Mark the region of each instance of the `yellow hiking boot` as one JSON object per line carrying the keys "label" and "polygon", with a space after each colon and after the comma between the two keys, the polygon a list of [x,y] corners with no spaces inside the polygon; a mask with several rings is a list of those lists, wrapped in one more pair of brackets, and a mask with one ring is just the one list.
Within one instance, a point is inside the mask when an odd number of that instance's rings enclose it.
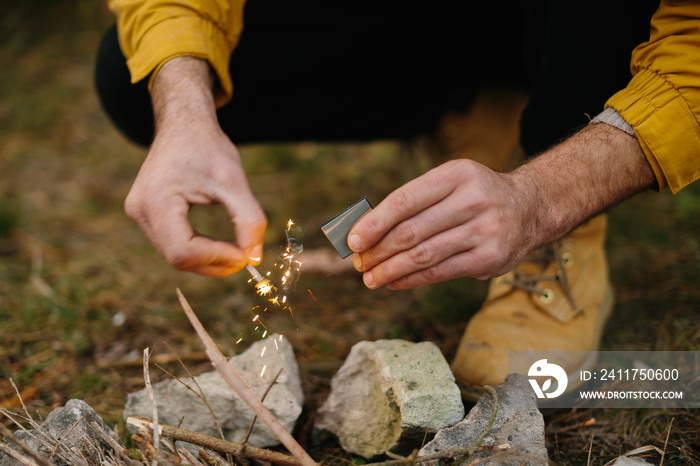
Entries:
{"label": "yellow hiking boot", "polygon": [[[452,370],[466,397],[472,399],[479,396],[483,385],[495,385],[503,382],[508,372],[508,351],[582,351],[597,350],[604,325],[612,309],[613,299],[604,247],[607,219],[606,215],[600,215],[579,227],[562,239],[533,251],[512,271],[491,281],[488,296],[481,310],[472,317],[465,330],[452,365]],[[591,367],[596,360],[572,356],[572,360],[560,365],[570,376]]]}

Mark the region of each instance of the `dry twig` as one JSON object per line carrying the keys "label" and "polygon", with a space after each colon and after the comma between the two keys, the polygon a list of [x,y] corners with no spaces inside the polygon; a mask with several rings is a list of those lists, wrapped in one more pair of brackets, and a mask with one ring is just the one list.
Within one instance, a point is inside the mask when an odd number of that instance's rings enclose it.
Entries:
{"label": "dry twig", "polygon": [[[188,442],[203,447],[237,456],[241,456],[261,461],[264,461],[285,466],[301,466],[303,463],[298,459],[292,456],[269,450],[234,443],[174,426],[165,424],[160,424],[156,430],[162,435],[176,440]],[[133,426],[150,430],[154,425],[151,420],[134,417],[129,417],[126,422]]]}
{"label": "dry twig", "polygon": [[[143,354],[143,363],[144,379],[148,395],[152,410],[152,417],[155,425],[159,425],[157,404],[150,379],[149,362],[149,357],[150,355],[149,348],[145,348]],[[160,452],[160,442],[158,430],[154,428],[153,435],[153,443],[156,450]],[[155,466],[156,462],[155,459],[153,465]]]}
{"label": "dry twig", "polygon": [[182,293],[178,287],[177,292],[180,303],[191,324],[205,347],[205,350],[213,365],[222,377],[259,418],[265,423],[275,436],[304,466],[316,466],[315,462],[293,437],[281,424],[277,419],[262,403],[258,397],[254,394],[228,362],[224,355],[220,352],[215,343],[204,328]]}
{"label": "dry twig", "polygon": [[493,399],[493,403],[492,412],[489,421],[484,429],[482,433],[473,446],[474,447],[480,447],[481,443],[493,426],[497,415],[498,409],[498,397],[497,393],[493,387],[486,385],[485,384],[484,389],[490,393]]}
{"label": "dry twig", "polygon": [[[266,390],[263,394],[261,398],[261,402],[263,402],[281,374],[284,369],[280,369],[271,382]],[[249,428],[246,435],[241,443],[241,444],[246,445],[251,435],[257,419],[257,414],[253,419]]]}
{"label": "dry twig", "polygon": [[19,463],[25,466],[41,466],[30,458],[24,456],[14,449],[2,442],[0,442],[0,452],[5,454],[14,459]]}
{"label": "dry twig", "polygon": [[186,449],[182,447],[178,449],[178,454],[185,459],[190,462],[194,465],[199,466],[206,466]]}
{"label": "dry twig", "polygon": [[658,466],[663,466],[664,459],[666,450],[667,447],[670,434],[672,425],[675,418],[674,416],[671,420],[669,424],[667,433],[662,454],[661,455],[660,465]]}
{"label": "dry twig", "polygon": [[49,462],[52,462],[51,461],[58,451],[58,450],[62,444],[63,439],[67,438],[68,436],[73,430],[84,418],[84,416],[81,416],[69,429],[63,436],[62,438],[58,440],[51,453],[49,457]]}
{"label": "dry twig", "polygon": [[[13,432],[2,424],[0,424],[0,432],[5,438],[5,439],[9,440],[16,445],[33,460],[35,464],[42,466],[51,466],[51,462],[38,453],[36,452],[23,441],[16,437]],[[16,459],[19,459],[11,453],[5,452],[12,456]],[[14,452],[15,451],[8,447],[8,449]]]}
{"label": "dry twig", "polygon": [[[221,439],[225,440],[225,438],[221,424],[203,391],[196,379],[183,362],[166,342],[165,344],[175,357],[197,388],[197,390],[195,390],[189,385],[175,375],[171,373],[157,363],[155,364],[159,369],[193,393],[205,404],[212,418]],[[233,463],[233,458],[229,455],[228,459],[230,463]]]}
{"label": "dry twig", "polygon": [[175,376],[166,371],[160,365],[156,364],[162,371],[181,383],[203,401],[207,407],[218,431],[221,438],[225,440],[225,438],[221,424],[213,409],[207,399],[202,389],[198,384],[197,380],[184,363],[166,341],[166,345],[190,378],[199,391],[199,393]]}

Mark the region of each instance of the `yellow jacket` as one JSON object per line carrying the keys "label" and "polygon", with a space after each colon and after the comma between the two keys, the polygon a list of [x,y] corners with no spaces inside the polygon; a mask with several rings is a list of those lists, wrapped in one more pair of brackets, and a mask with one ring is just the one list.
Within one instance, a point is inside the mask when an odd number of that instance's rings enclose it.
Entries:
{"label": "yellow jacket", "polygon": [[243,25],[243,7],[246,0],[108,0],[108,6],[116,16],[121,49],[126,57],[133,84],[150,76],[149,88],[157,71],[167,60],[179,56],[188,55],[208,60],[217,75],[217,86],[215,90],[215,98],[217,106],[225,104],[232,96],[232,81],[229,72],[229,61],[231,53],[237,44]]}
{"label": "yellow jacket", "polygon": [[[669,188],[675,193],[700,177],[700,3],[685,1],[663,0],[652,19],[650,41],[641,44],[633,51],[631,64],[632,78],[628,86],[611,97],[605,106],[615,108],[632,127],[657,178],[659,189]],[[230,100],[233,91],[229,67],[230,56],[238,41],[243,25],[243,9],[245,0],[108,0],[109,7],[117,16],[120,44],[127,59],[133,83],[150,76],[151,80],[161,65],[170,58],[182,55],[190,55],[209,60],[218,78],[215,96],[218,107]]]}
{"label": "yellow jacket", "polygon": [[606,104],[619,112],[632,127],[655,174],[660,189],[669,188],[675,193],[700,177],[700,5],[696,2],[663,0],[652,19],[650,40],[637,46],[632,54],[631,69],[633,76],[626,88],[613,95]]}

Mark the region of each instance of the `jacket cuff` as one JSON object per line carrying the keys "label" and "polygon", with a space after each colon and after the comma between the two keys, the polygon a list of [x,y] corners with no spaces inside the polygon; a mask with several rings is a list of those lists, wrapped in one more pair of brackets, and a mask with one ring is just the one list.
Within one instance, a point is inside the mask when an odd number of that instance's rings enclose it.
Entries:
{"label": "jacket cuff", "polygon": [[228,102],[232,95],[232,82],[229,72],[229,62],[232,46],[228,44],[225,34],[213,24],[203,19],[194,17],[182,17],[168,20],[154,25],[142,38],[135,54],[126,61],[130,70],[132,83],[136,83],[149,76],[149,90],[151,89],[156,73],[166,61],[179,56],[191,56],[207,60],[212,67],[217,77],[214,89],[214,97],[217,108]]}
{"label": "jacket cuff", "polygon": [[633,77],[628,86],[611,97],[605,107],[613,107],[632,126],[657,180],[659,191],[669,187],[674,194],[700,177],[700,164],[696,155],[700,150],[700,127],[688,104],[679,91],[661,75],[649,69],[642,69]]}
{"label": "jacket cuff", "polygon": [[600,113],[590,122],[591,124],[604,123],[614,127],[626,133],[627,134],[636,138],[633,127],[612,107],[608,107]]}

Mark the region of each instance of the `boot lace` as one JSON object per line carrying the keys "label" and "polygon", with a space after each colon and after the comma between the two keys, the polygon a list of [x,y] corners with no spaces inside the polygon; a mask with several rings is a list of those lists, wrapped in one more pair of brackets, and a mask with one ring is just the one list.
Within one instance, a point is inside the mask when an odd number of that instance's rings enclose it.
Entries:
{"label": "boot lace", "polygon": [[541,289],[536,286],[539,281],[555,281],[560,285],[569,304],[577,313],[578,311],[569,283],[566,272],[567,265],[573,260],[570,253],[562,253],[561,242],[570,240],[567,237],[563,240],[553,242],[537,248],[526,255],[523,261],[534,264],[543,273],[549,266],[553,262],[557,264],[557,272],[553,274],[529,274],[516,267],[513,271],[513,279],[506,278],[503,282],[512,286],[540,296],[541,301],[545,303],[551,302],[554,297],[553,291],[547,288]]}

